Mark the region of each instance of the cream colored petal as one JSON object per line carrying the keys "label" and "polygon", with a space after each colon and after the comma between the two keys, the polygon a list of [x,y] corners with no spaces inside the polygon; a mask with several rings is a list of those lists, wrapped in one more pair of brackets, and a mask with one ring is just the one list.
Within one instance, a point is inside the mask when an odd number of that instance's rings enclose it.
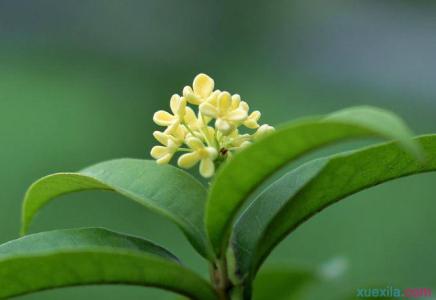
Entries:
{"label": "cream colored petal", "polygon": [[205,74],[201,73],[196,76],[193,82],[193,88],[194,94],[204,99],[206,99],[212,92],[214,88],[214,81],[212,78]]}
{"label": "cream colored petal", "polygon": [[167,129],[165,131],[166,134],[171,135],[175,135],[180,125],[180,121],[179,123],[178,118],[174,118],[174,119],[173,123],[169,125]]}
{"label": "cream colored petal", "polygon": [[236,94],[235,94],[233,95],[232,96],[232,106],[231,104],[232,109],[237,109],[239,106],[241,102],[241,99],[240,95]]}
{"label": "cream colored petal", "polygon": [[208,154],[208,158],[212,160],[215,160],[218,156],[218,152],[215,148],[211,147],[207,147],[206,150]]}
{"label": "cream colored petal", "polygon": [[226,119],[230,121],[236,121],[240,122],[245,120],[247,118],[247,114],[244,110],[238,109],[230,112],[226,115]]}
{"label": "cream colored petal", "polygon": [[183,88],[183,92],[182,93],[184,97],[185,95],[185,97],[190,94],[194,94],[194,93],[191,87],[190,86],[186,86]]}
{"label": "cream colored petal", "polygon": [[169,113],[165,111],[159,110],[161,111],[156,112],[153,117],[153,121],[158,125],[163,126],[168,126],[172,124],[176,119],[174,116]]}
{"label": "cream colored petal", "polygon": [[234,128],[232,126],[228,121],[221,119],[217,119],[217,120],[215,123],[215,127],[224,134],[226,135],[231,133],[232,132]]}
{"label": "cream colored petal", "polygon": [[275,128],[267,124],[263,124],[265,125],[260,126],[254,135],[254,139],[257,140],[275,131]]}
{"label": "cream colored petal", "polygon": [[221,92],[220,90],[216,90],[205,100],[209,103],[210,103],[215,106],[217,105],[217,101],[218,97]]}
{"label": "cream colored petal", "polygon": [[210,126],[208,126],[204,131],[206,136],[209,141],[213,141],[215,137],[215,134],[216,132],[214,128]]}
{"label": "cream colored petal", "polygon": [[226,112],[230,109],[232,100],[231,99],[231,95],[227,92],[222,92],[218,97],[218,99],[217,106],[220,113],[222,113]]}
{"label": "cream colored petal", "polygon": [[178,110],[181,97],[177,94],[175,94],[171,97],[170,102],[170,107],[173,114],[176,114]]}
{"label": "cream colored petal", "polygon": [[247,141],[243,142],[240,146],[241,149],[245,148],[251,145],[251,142]]}
{"label": "cream colored petal", "polygon": [[169,153],[173,153],[174,155],[175,151],[176,153],[178,149],[181,143],[182,142],[178,141],[173,137],[171,137],[168,142],[168,149]]}
{"label": "cream colored petal", "polygon": [[192,104],[194,105],[198,105],[202,103],[203,101],[200,97],[195,95],[194,92],[190,86],[185,86],[183,90],[183,95],[187,102]]}
{"label": "cream colored petal", "polygon": [[249,117],[249,119],[252,119],[256,121],[256,122],[260,119],[261,115],[260,111],[255,111],[251,113]]}
{"label": "cream colored petal", "polygon": [[215,172],[215,166],[212,160],[205,158],[207,159],[202,159],[200,163],[200,167],[199,170],[201,175],[206,178],[209,178],[213,176]]}
{"label": "cream colored petal", "polygon": [[196,152],[191,152],[193,153],[188,153],[183,155],[179,157],[178,162],[178,164],[180,167],[188,169],[193,167],[196,163],[197,164],[200,159],[199,154]]}
{"label": "cream colored petal", "polygon": [[155,131],[154,133],[153,131],[153,135],[157,141],[158,141],[162,144],[166,146],[168,145],[168,137],[169,139],[168,135],[164,133],[159,131]]}
{"label": "cream colored petal", "polygon": [[172,158],[173,156],[173,154],[169,153],[165,155],[164,156],[157,160],[156,159],[156,163],[161,165],[164,164],[168,164]]}
{"label": "cream colored petal", "polygon": [[240,107],[239,105],[240,109],[241,109],[247,112],[247,114],[249,110],[249,106],[247,102],[243,101],[241,101],[240,103]]}
{"label": "cream colored petal", "polygon": [[168,148],[163,146],[157,146],[153,147],[150,154],[155,159],[159,159],[163,157],[164,156],[169,153]]}
{"label": "cream colored petal", "polygon": [[185,113],[184,120],[188,125],[192,126],[196,125],[197,119],[196,115],[193,109],[189,108],[191,107],[186,107]]}
{"label": "cream colored petal", "polygon": [[200,110],[199,114],[198,119],[199,124],[201,125],[205,124],[203,125],[208,125],[213,118],[210,117],[202,114]]}
{"label": "cream colored petal", "polygon": [[217,108],[208,102],[205,102],[201,104],[199,108],[201,113],[206,116],[213,118],[216,118],[218,114],[218,112]]}
{"label": "cream colored petal", "polygon": [[175,116],[176,114],[180,120],[183,120],[184,116],[186,112],[187,102],[185,98],[183,97],[179,100],[177,108],[175,112]]}
{"label": "cream colored petal", "polygon": [[204,101],[201,98],[193,94],[187,94],[189,95],[185,96],[184,97],[188,103],[195,105],[199,105]]}
{"label": "cream colored petal", "polygon": [[240,135],[233,139],[234,140],[230,143],[234,146],[237,147],[239,147],[244,143],[251,140],[252,138],[252,136],[248,134],[242,134],[244,135]]}
{"label": "cream colored petal", "polygon": [[245,126],[251,129],[255,129],[259,127],[259,126],[258,122],[261,116],[261,113],[258,111],[254,111],[247,119],[244,123]]}
{"label": "cream colored petal", "polygon": [[193,137],[186,139],[186,143],[191,149],[195,150],[199,150],[204,148],[204,145],[201,140],[195,137]]}
{"label": "cream colored petal", "polygon": [[187,129],[183,125],[179,125],[177,129],[174,134],[174,138],[179,141],[183,141],[187,133]]}

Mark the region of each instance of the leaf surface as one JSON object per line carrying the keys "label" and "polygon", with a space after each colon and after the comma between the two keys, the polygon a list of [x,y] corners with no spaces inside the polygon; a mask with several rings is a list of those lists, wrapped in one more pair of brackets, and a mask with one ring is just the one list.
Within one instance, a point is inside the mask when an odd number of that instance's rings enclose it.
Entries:
{"label": "leaf surface", "polygon": [[422,147],[426,156],[425,162],[420,161],[394,143],[388,143],[312,161],[307,163],[285,175],[264,191],[245,211],[235,225],[231,253],[235,254],[236,268],[236,273],[241,280],[250,280],[268,255],[278,243],[305,221],[323,209],[350,195],[387,181],[406,176],[436,170],[436,135],[427,135],[415,139]]}
{"label": "leaf surface", "polygon": [[116,192],[138,203],[151,210],[168,218],[180,227],[194,247],[205,257],[212,257],[210,252],[204,229],[204,210],[207,192],[203,185],[190,175],[180,169],[167,165],[161,166],[152,161],[133,159],[119,159],[101,163],[90,167],[77,173],[60,173],[47,176],[35,182],[26,193],[22,211],[22,234],[26,233],[31,222],[37,212],[52,200],[62,195],[89,190],[106,190]]}
{"label": "leaf surface", "polygon": [[206,207],[206,229],[217,256],[225,252],[233,223],[240,208],[252,192],[271,175],[288,163],[309,152],[330,144],[348,139],[368,137],[379,137],[397,140],[406,149],[418,156],[420,155],[420,149],[411,138],[410,131],[400,118],[390,112],[381,109],[368,107],[356,107],[343,110],[324,117],[306,119],[287,125],[235,155],[229,162],[223,165],[212,184]]}
{"label": "leaf surface", "polygon": [[180,265],[175,257],[166,250],[148,241],[135,237],[128,236],[98,228],[60,230],[29,235],[19,239],[0,245],[0,299],[5,299],[16,296],[44,290],[72,286],[103,284],[120,284],[156,287],[184,295],[198,300],[211,299],[216,300],[216,296],[211,286],[203,279],[191,271]]}

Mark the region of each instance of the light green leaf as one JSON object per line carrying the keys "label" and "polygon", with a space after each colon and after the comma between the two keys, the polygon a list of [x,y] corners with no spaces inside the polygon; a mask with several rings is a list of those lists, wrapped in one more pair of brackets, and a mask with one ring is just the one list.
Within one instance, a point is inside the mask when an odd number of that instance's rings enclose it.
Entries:
{"label": "light green leaf", "polygon": [[0,299],[4,299],[43,290],[71,286],[105,284],[121,284],[157,287],[185,295],[198,300],[217,299],[211,286],[199,276],[179,264],[173,255],[164,249],[142,239],[115,233],[104,229],[91,228],[87,229],[75,229],[46,232],[30,235],[7,243],[0,246]]}
{"label": "light green leaf", "polygon": [[400,118],[389,112],[380,109],[368,107],[357,107],[340,111],[324,117],[307,119],[284,126],[272,134],[235,155],[229,162],[223,165],[212,184],[206,208],[206,229],[215,251],[219,255],[224,252],[228,243],[228,239],[234,219],[247,197],[263,182],[271,175],[288,163],[305,154],[328,144],[353,138],[376,137],[398,140],[401,145],[418,156],[421,150],[411,139],[410,131]]}
{"label": "light green leaf", "polygon": [[308,285],[317,281],[317,277],[315,273],[308,270],[285,267],[276,267],[272,268],[270,267],[261,271],[254,282],[254,287],[253,300],[297,300],[301,299],[302,294]]}
{"label": "light green leaf", "polygon": [[250,281],[264,260],[278,243],[301,224],[321,210],[350,195],[381,183],[401,177],[436,170],[436,135],[430,135],[417,138],[414,140],[421,145],[427,158],[424,164],[394,143],[388,143],[312,161],[285,175],[262,193],[246,210],[235,225],[232,241],[232,252],[235,256],[234,260],[238,263],[236,274],[243,280]]}
{"label": "light green leaf", "polygon": [[90,190],[107,190],[119,193],[151,210],[168,218],[177,224],[182,230],[195,248],[205,257],[211,258],[211,253],[204,230],[204,209],[207,191],[194,177],[179,169],[168,165],[161,166],[152,161],[133,159],[119,159],[101,163],[76,173],[61,173],[50,175],[39,180],[32,185],[27,192],[24,200],[22,214],[22,234],[26,233],[31,222],[36,213],[49,202],[59,196],[75,192]]}

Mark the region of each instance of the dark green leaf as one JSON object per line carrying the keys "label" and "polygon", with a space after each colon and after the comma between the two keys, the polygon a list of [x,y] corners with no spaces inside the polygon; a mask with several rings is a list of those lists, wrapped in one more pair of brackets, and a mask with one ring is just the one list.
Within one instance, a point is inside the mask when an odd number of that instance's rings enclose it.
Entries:
{"label": "dark green leaf", "polygon": [[398,140],[401,145],[418,156],[420,148],[411,140],[410,131],[400,118],[389,112],[380,109],[367,107],[358,107],[340,111],[329,116],[302,120],[283,127],[267,137],[237,154],[228,163],[224,164],[216,176],[211,188],[206,209],[206,228],[215,251],[219,255],[225,250],[228,243],[228,239],[234,219],[247,197],[263,182],[272,174],[286,164],[311,151],[332,143],[353,138],[371,137],[372,136]]}
{"label": "dark green leaf", "polygon": [[192,244],[203,256],[211,258],[211,255],[204,230],[204,208],[207,191],[198,181],[184,171],[168,165],[160,166],[151,161],[132,159],[119,159],[98,164],[77,173],[61,173],[48,176],[37,181],[29,189],[24,200],[22,216],[22,234],[26,233],[33,218],[39,210],[56,197],[70,193],[88,190],[107,190],[116,192],[130,199],[139,203],[147,208],[168,218],[174,222],[181,228]]}
{"label": "dark green leaf", "polygon": [[400,148],[396,143],[389,143],[337,155],[312,161],[287,174],[274,183],[257,198],[244,212],[236,224],[232,241],[232,252],[236,256],[235,260],[238,264],[236,271],[240,278],[251,278],[267,256],[278,243],[307,219],[328,206],[352,194],[387,181],[401,177],[436,170],[436,135],[422,136],[414,140],[422,146],[427,157],[425,163],[416,160],[416,158]]}
{"label": "dark green leaf", "polygon": [[164,249],[142,239],[116,233],[101,229],[83,229],[61,230],[30,235],[7,243],[0,246],[0,298],[4,299],[43,290],[71,286],[102,284],[121,284],[157,287],[185,295],[198,300],[217,299],[212,288],[205,280],[179,264],[173,255]]}

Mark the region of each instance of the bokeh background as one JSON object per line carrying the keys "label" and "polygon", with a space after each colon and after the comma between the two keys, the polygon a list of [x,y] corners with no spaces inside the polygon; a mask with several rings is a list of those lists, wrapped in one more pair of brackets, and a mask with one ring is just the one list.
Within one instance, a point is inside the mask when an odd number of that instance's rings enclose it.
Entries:
{"label": "bokeh background", "polygon": [[[131,0],[0,1],[0,242],[17,238],[22,197],[29,184],[41,176],[58,171],[74,171],[103,160],[122,157],[149,158],[149,149],[154,143],[151,134],[156,128],[152,123],[152,112],[167,107],[171,93],[178,92],[201,71],[214,77],[219,88],[240,93],[253,107],[262,111],[264,121],[274,125],[304,115],[325,113],[352,105],[369,104],[391,109],[404,117],[418,134],[436,132],[436,8],[435,1],[368,0],[350,1],[295,0],[291,1]],[[368,190],[330,208],[304,225],[278,247],[267,264],[283,263],[317,268],[327,261],[339,257],[348,260],[349,270],[339,279],[306,292],[302,299],[338,299],[340,295],[353,294],[356,287],[373,287],[379,284],[397,287],[436,287],[434,279],[436,267],[435,174],[426,174],[399,180]],[[199,272],[204,272],[206,266],[173,225],[118,196],[109,193],[89,192],[65,197],[49,205],[38,217],[32,228],[33,232],[68,227],[101,226],[151,239],[171,249]],[[173,299],[173,294],[157,290],[127,287],[81,287],[44,292],[18,299]]]}

